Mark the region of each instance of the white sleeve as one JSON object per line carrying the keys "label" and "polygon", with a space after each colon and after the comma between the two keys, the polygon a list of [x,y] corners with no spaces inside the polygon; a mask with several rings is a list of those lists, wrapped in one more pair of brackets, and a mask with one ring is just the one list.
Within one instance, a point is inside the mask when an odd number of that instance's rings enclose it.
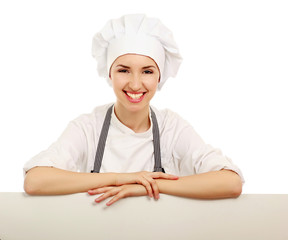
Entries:
{"label": "white sleeve", "polygon": [[187,125],[180,133],[176,142],[173,155],[178,158],[180,171],[180,175],[184,176],[203,173],[211,171],[216,171],[224,169],[231,170],[235,172],[240,176],[243,183],[244,183],[244,179],[241,170],[232,162],[230,158],[224,156],[220,150],[212,147],[212,146],[205,143],[195,131],[191,125]]}
{"label": "white sleeve", "polygon": [[87,148],[87,140],[83,131],[79,125],[75,121],[70,122],[65,130],[56,142],[55,142],[46,150],[41,152],[25,164],[23,168],[25,174],[30,169],[37,166],[51,166],[57,168],[73,171],[77,171],[83,166],[83,162],[86,158]]}

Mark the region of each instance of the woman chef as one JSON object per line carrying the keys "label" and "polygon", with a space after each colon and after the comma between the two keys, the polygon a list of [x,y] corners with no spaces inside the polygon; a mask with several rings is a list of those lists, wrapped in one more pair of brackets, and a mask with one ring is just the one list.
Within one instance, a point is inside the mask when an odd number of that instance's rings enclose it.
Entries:
{"label": "woman chef", "polygon": [[83,115],[70,122],[66,129],[57,141],[46,150],[37,155],[25,164],[24,168],[25,174],[24,188],[27,193],[33,195],[44,195],[67,194],[87,191],[90,195],[102,194],[94,201],[98,202],[110,198],[107,205],[111,205],[119,199],[132,196],[142,196],[146,195],[158,199],[160,193],[193,198],[210,199],[236,197],[241,195],[243,179],[241,172],[230,159],[222,155],[221,151],[213,148],[209,145],[205,144],[189,123],[170,110],[159,110],[150,106],[150,102],[157,90],[161,89],[168,77],[175,77],[182,60],[171,33],[158,19],[148,18],[143,14],[127,15],[117,19],[110,20],[101,31],[94,36],[92,52],[98,63],[98,71],[100,76],[104,76],[112,87],[116,96],[116,103],[96,107],[92,113]]}

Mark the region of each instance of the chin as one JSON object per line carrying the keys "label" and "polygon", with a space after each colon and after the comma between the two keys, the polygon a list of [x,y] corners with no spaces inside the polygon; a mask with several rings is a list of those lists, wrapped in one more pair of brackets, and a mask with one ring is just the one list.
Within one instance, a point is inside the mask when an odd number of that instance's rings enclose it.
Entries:
{"label": "chin", "polygon": [[149,108],[149,103],[143,104],[136,103],[136,104],[134,103],[132,104],[128,104],[126,108],[127,110],[131,112],[135,112],[135,113],[143,110],[146,109],[147,105]]}
{"label": "chin", "polygon": [[137,112],[145,110],[148,106],[149,108],[149,102],[147,102],[133,103],[127,102],[127,101],[125,98],[124,101],[119,101],[118,99],[117,104],[122,107],[121,108],[132,113],[137,113]]}

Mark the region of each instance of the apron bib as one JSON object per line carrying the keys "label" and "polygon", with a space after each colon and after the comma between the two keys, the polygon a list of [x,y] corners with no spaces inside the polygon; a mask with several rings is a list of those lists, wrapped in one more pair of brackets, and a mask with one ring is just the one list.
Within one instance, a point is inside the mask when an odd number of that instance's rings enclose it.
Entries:
{"label": "apron bib", "polygon": [[[99,173],[101,166],[107,137],[109,129],[113,107],[113,104],[108,110],[105,117],[103,125],[101,131],[96,153],[94,165],[94,169],[90,171],[92,172],[90,173]],[[151,111],[151,116],[153,124],[152,133],[153,131],[153,136],[154,158],[155,162],[154,167],[154,172],[165,172],[164,168],[162,168],[161,162],[160,141],[160,137],[158,124],[156,116],[154,111],[150,107]]]}

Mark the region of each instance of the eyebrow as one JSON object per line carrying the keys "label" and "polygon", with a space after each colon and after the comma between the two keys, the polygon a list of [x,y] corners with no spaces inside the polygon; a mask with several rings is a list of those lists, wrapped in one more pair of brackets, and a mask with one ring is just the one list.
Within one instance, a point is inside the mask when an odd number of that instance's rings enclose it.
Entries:
{"label": "eyebrow", "polygon": [[[121,67],[130,69],[129,68],[131,67],[121,64],[120,64],[115,67]],[[147,66],[146,66],[141,69],[153,68],[157,68],[155,66],[151,65]]]}
{"label": "eyebrow", "polygon": [[117,67],[130,68],[129,66],[126,66],[122,64],[120,64],[115,67]]}
{"label": "eyebrow", "polygon": [[151,65],[143,67],[143,69],[152,68],[157,68],[155,66]]}

